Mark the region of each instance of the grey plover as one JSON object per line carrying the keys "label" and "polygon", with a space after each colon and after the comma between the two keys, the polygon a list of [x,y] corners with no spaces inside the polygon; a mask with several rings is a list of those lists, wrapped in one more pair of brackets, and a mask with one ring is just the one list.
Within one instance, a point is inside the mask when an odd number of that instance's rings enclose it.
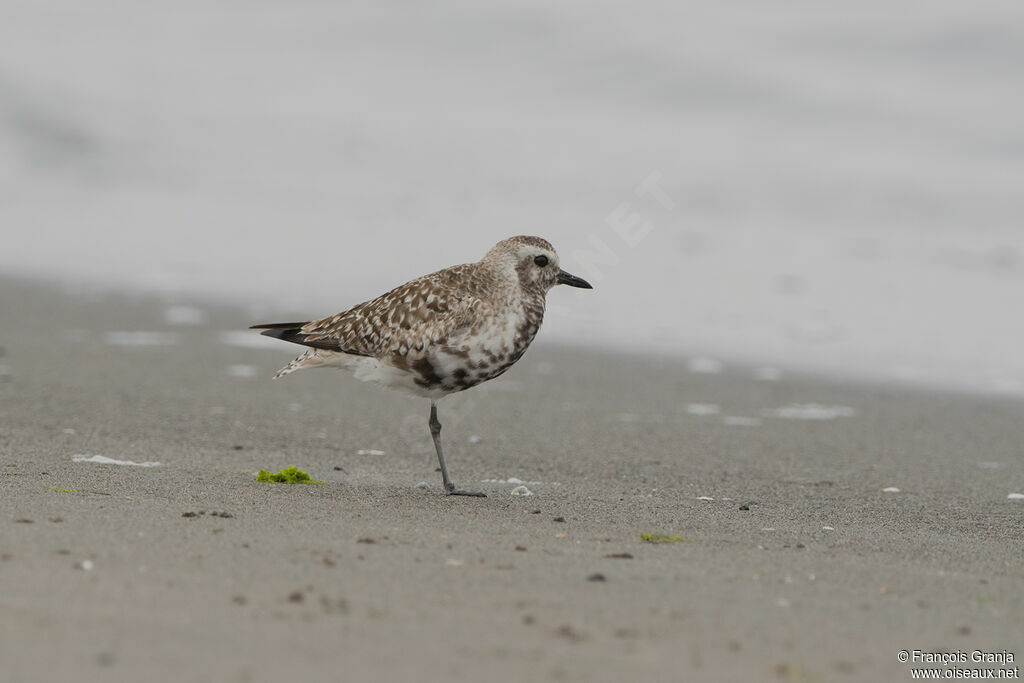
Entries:
{"label": "grey plover", "polygon": [[454,266],[410,281],[380,296],[332,316],[315,321],[253,325],[265,335],[310,347],[307,351],[279,371],[275,379],[302,368],[333,367],[352,370],[356,378],[430,399],[429,426],[447,494],[481,496],[485,494],[458,489],[449,475],[440,440],[441,425],[437,414],[437,402],[444,396],[470,388],[501,375],[523,355],[543,321],[547,293],[558,283],[591,290],[591,284],[560,269],[557,253],[546,240],[528,235],[501,240],[478,262]]}

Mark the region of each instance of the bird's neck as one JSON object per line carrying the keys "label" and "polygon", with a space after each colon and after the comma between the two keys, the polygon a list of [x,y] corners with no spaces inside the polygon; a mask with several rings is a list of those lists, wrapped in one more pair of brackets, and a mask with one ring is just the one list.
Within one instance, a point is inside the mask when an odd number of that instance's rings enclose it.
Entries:
{"label": "bird's neck", "polygon": [[533,340],[542,324],[545,310],[546,299],[543,295],[537,296],[528,296],[520,299],[523,315],[516,329],[513,344],[513,357],[518,360]]}

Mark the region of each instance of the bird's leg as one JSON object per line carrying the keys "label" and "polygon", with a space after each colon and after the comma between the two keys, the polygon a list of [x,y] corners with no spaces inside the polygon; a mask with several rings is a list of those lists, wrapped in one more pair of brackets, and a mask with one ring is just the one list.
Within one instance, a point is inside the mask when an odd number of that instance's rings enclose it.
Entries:
{"label": "bird's leg", "polygon": [[461,490],[456,488],[450,477],[444,456],[440,439],[441,425],[438,419],[436,403],[432,400],[429,425],[439,462],[446,495],[457,495],[481,497],[486,497],[485,493]]}

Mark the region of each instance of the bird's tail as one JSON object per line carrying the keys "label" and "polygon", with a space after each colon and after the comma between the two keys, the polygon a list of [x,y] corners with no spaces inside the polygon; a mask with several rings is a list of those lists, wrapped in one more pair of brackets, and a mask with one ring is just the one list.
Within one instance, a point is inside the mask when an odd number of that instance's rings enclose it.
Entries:
{"label": "bird's tail", "polygon": [[290,362],[289,364],[279,370],[273,377],[273,379],[279,379],[301,368],[301,363],[302,357],[299,357]]}
{"label": "bird's tail", "polygon": [[310,322],[291,322],[289,323],[272,323],[253,325],[249,329],[259,329],[263,335],[294,343],[312,347],[277,372],[273,379],[280,378],[302,368],[320,366],[325,364],[325,352],[337,350],[335,342],[316,340],[310,341],[302,330]]}
{"label": "bird's tail", "polygon": [[316,349],[310,349],[279,370],[274,376],[274,379],[279,379],[297,370],[310,367],[316,367],[324,364],[324,360],[320,352]]}

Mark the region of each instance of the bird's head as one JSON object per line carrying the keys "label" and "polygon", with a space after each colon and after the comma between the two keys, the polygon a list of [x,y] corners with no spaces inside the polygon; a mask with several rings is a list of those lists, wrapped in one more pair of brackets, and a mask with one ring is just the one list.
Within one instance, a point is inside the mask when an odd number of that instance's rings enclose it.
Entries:
{"label": "bird's head", "polygon": [[561,269],[558,256],[551,244],[542,238],[530,236],[516,236],[499,242],[489,251],[484,260],[489,261],[503,269],[515,273],[522,287],[528,291],[538,291],[544,294],[556,285],[563,284],[580,288],[593,289],[588,282]]}

